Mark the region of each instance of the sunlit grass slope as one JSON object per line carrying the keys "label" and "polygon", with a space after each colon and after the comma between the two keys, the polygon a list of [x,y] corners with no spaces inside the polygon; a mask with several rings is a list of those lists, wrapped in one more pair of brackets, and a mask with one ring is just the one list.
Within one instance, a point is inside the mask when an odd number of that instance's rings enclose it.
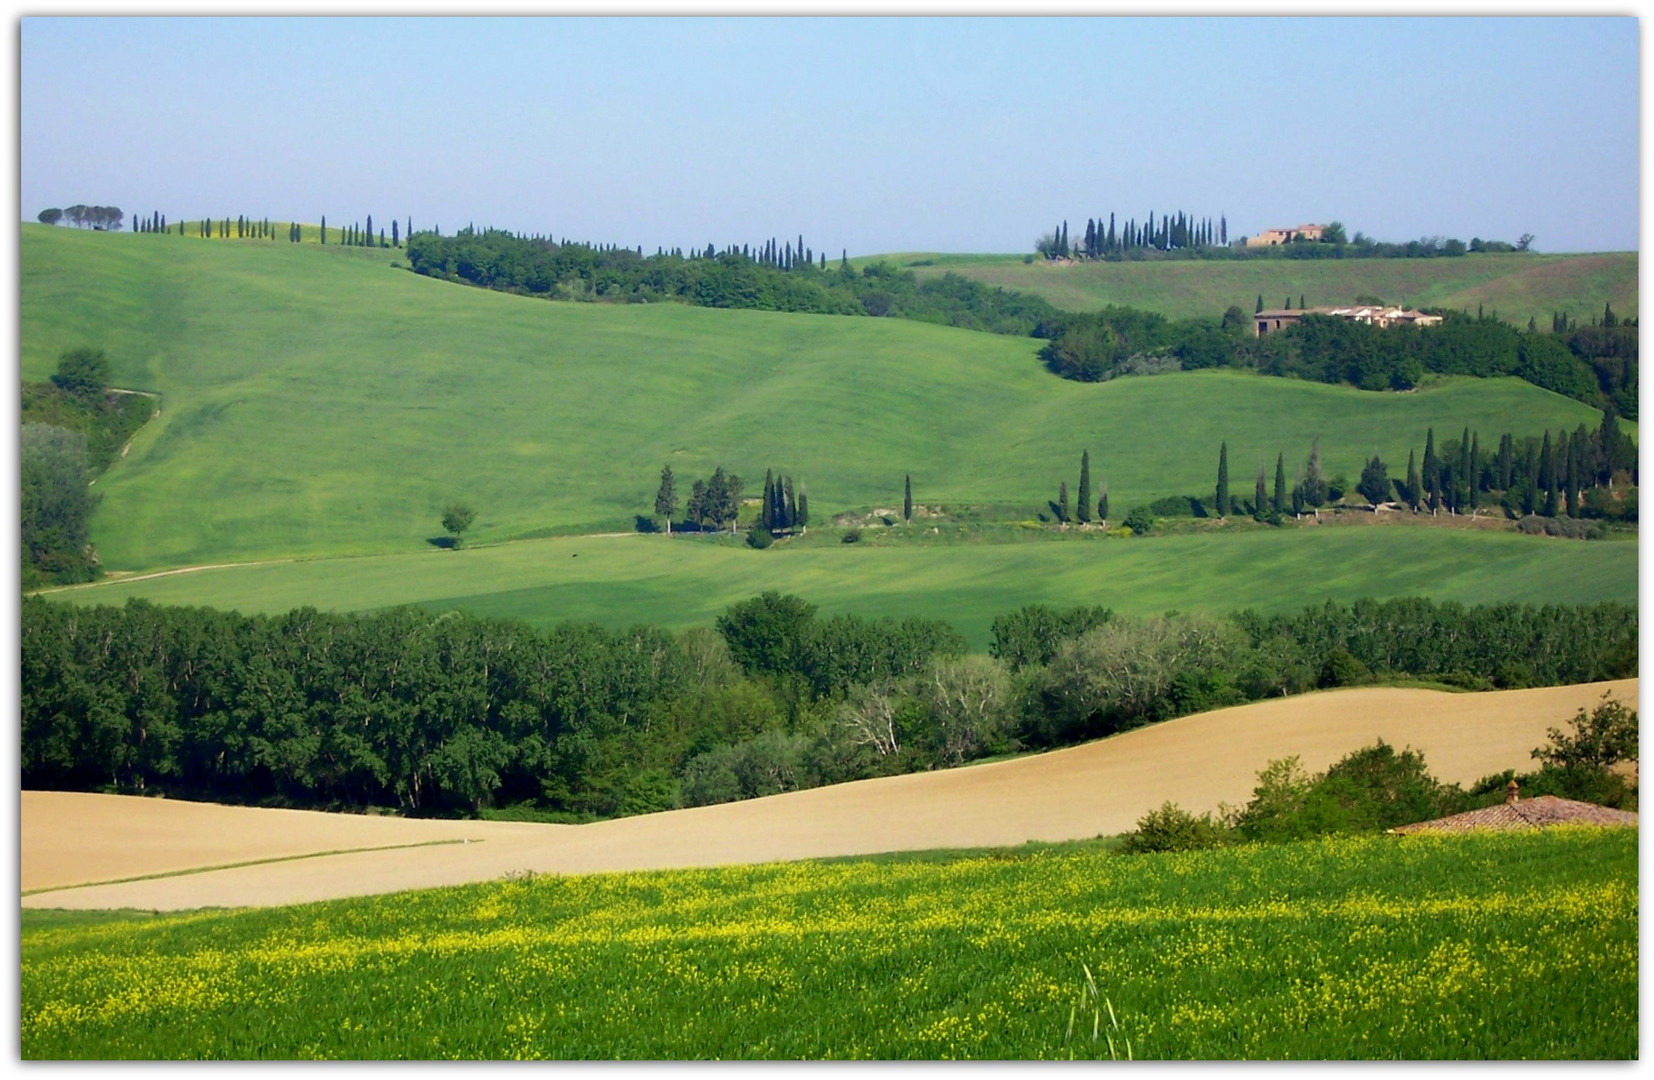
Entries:
{"label": "sunlit grass slope", "polygon": [[1026,265],[1022,256],[906,254],[883,256],[924,276],[951,272],[1010,289],[1037,294],[1065,310],[1090,310],[1113,303],[1157,311],[1172,317],[1221,314],[1232,303],[1251,313],[1260,294],[1271,308],[1302,296],[1309,305],[1349,303],[1366,294],[1388,302],[1476,311],[1479,307],[1524,327],[1530,317],[1547,328],[1552,312],[1564,311],[1584,323],[1610,302],[1618,315],[1635,316],[1638,310],[1638,268],[1636,252],[1588,254],[1477,254],[1457,258],[1399,259],[1107,262],[1061,265],[1038,260]]}
{"label": "sunlit grass slope", "polygon": [[710,624],[729,604],[766,589],[796,593],[819,605],[824,614],[922,615],[950,620],[979,649],[986,649],[992,618],[1028,603],[1105,604],[1132,615],[1178,610],[1290,610],[1325,601],[1419,595],[1468,603],[1636,601],[1637,544],[1627,541],[1591,543],[1512,534],[1417,527],[1307,528],[1230,534],[935,547],[850,545],[756,551],[697,538],[587,537],[522,542],[483,548],[234,567],[59,591],[55,600],[118,604],[135,595],[161,602],[274,613],[305,605],[348,611],[414,603],[549,624],[574,618],[618,627],[647,622],[676,628]]}
{"label": "sunlit grass slope", "polygon": [[[1529,834],[1346,838],[1274,847],[1135,857],[1067,849],[931,859],[841,861],[512,881],[266,910],[111,916],[24,912],[21,935],[21,1055],[25,1058],[1046,1058],[1110,1056],[1093,1021],[1135,1058],[1634,1058],[1638,1055],[1638,890],[1636,830],[1562,829]],[[1113,1013],[1079,1005],[1087,967]]]}
{"label": "sunlit grass slope", "polygon": [[1088,386],[1051,377],[1035,360],[1037,342],[893,320],[714,310],[672,304],[620,306],[550,303],[435,281],[392,267],[397,251],[22,228],[22,363],[25,379],[46,377],[61,349],[86,342],[109,350],[117,383],[163,393],[164,413],[135,439],[128,457],[102,478],[92,538],[110,569],[139,569],[264,558],[420,550],[436,532],[441,505],[462,496],[479,510],[474,539],[628,528],[651,508],[660,467],[669,461],[687,484],[720,463],[745,477],[754,495],[769,465],[794,474],[806,485],[817,522],[841,508],[899,501],[907,473],[920,503],[995,502],[1039,508],[1064,478],[1074,485],[1083,448],[1120,513],[1138,500],[1211,487],[1220,440],[1228,439],[1233,484],[1245,490],[1259,461],[1284,449],[1296,465],[1319,434],[1330,473],[1355,477],[1365,456],[1379,451],[1399,469],[1432,423],[1443,433],[1468,425],[1487,434],[1596,422],[1590,408],[1513,380],[1467,382],[1400,396],[1221,372],[1129,379]]}

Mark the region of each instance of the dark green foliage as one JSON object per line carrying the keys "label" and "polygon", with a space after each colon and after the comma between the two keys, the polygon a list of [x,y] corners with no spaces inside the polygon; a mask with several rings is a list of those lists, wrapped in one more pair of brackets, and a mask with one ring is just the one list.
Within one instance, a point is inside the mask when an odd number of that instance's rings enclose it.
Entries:
{"label": "dark green foliage", "polygon": [[1106,523],[1109,515],[1109,507],[1108,496],[1105,483],[1102,488],[1098,503],[1098,518],[1100,522]]}
{"label": "dark green foliage", "polygon": [[1545,766],[1556,768],[1606,768],[1622,761],[1638,761],[1638,715],[1620,701],[1613,700],[1605,693],[1602,702],[1588,713],[1582,706],[1570,721],[1571,731],[1554,728],[1548,729],[1549,745],[1535,749],[1533,756]]}
{"label": "dark green foliage", "polygon": [[56,225],[64,216],[64,212],[58,208],[49,208],[41,210],[37,216],[37,220],[41,223],[48,225]]}
{"label": "dark green foliage", "polygon": [[1269,503],[1265,463],[1260,459],[1260,466],[1255,485],[1253,507],[1254,517],[1261,520],[1269,514]]}
{"label": "dark green foliage", "polygon": [[1080,471],[1079,485],[1076,494],[1076,515],[1079,522],[1083,524],[1090,522],[1092,518],[1091,483],[1090,475],[1089,452],[1083,450]]}
{"label": "dark green foliage", "polygon": [[655,514],[665,520],[668,533],[670,533],[672,518],[678,508],[678,500],[675,488],[675,480],[671,469],[669,465],[663,467],[654,505]]}
{"label": "dark green foliage", "polygon": [[759,550],[766,549],[773,545],[774,539],[773,534],[768,527],[762,525],[752,529],[748,532],[746,541],[749,547]]}
{"label": "dark green foliage", "polygon": [[1290,508],[1284,466],[1284,453],[1278,455],[1273,488],[1272,505],[1275,514],[1285,514]]}
{"label": "dark green foliage", "polygon": [[112,392],[93,395],[70,393],[51,384],[24,383],[22,387],[21,422],[45,424],[78,432],[85,437],[89,471],[94,475],[100,473],[114,461],[121,449],[152,415],[157,406],[157,399],[145,394]]}
{"label": "dark green foliage", "polygon": [[1208,813],[1197,816],[1168,801],[1159,808],[1149,812],[1137,821],[1135,832],[1124,834],[1121,851],[1128,854],[1201,850],[1217,847],[1228,841],[1229,831]]}
{"label": "dark green foliage", "polygon": [[1296,757],[1274,762],[1260,774],[1253,799],[1235,820],[1240,837],[1251,841],[1282,842],[1331,834],[1373,832],[1444,816],[1466,808],[1468,800],[1462,791],[1432,778],[1421,753],[1408,749],[1399,753],[1381,740],[1373,746],[1354,752],[1313,778],[1304,774]]}
{"label": "dark green foliage", "polygon": [[1227,446],[1226,441],[1221,444],[1217,478],[1215,511],[1218,518],[1227,517],[1230,511],[1229,483],[1227,453]]}
{"label": "dark green foliage", "polygon": [[453,536],[456,544],[473,523],[475,516],[475,510],[464,502],[456,501],[445,505],[441,519],[441,525],[445,531]]}
{"label": "dark green foliage", "polygon": [[[576,624],[541,632],[522,624],[404,608],[346,617],[304,609],[273,617],[149,605],[79,608],[25,596],[22,609],[22,780],[24,787],[93,790],[106,785],[235,800],[394,806],[416,813],[476,812],[483,807],[530,802],[561,813],[611,815],[671,806],[677,778],[720,797],[932,767],[1021,746],[1058,745],[1185,713],[1313,687],[1321,673],[1357,662],[1377,675],[1466,679],[1453,672],[1491,672],[1500,686],[1545,685],[1621,677],[1637,671],[1636,610],[1632,605],[1472,608],[1414,600],[1311,608],[1296,616],[1117,620],[1105,610],[1029,608],[994,621],[994,660],[963,655],[966,643],[946,624],[924,619],[816,618],[812,605],[771,592],[730,607],[717,628],[672,636],[648,627],[618,633]],[[1008,710],[985,726],[963,727],[934,688],[997,685]],[[852,737],[840,708],[891,716],[901,748],[882,754]],[[809,738],[806,743],[756,740],[772,733]],[[1024,691],[1009,696],[1002,662]],[[726,747],[689,775],[687,762]]]}
{"label": "dark green foliage", "polygon": [[29,423],[22,426],[20,445],[21,506],[20,515],[24,585],[42,582],[69,583],[90,580],[96,573],[97,560],[89,544],[89,519],[95,501],[87,485],[91,474],[85,435],[47,424]]}
{"label": "dark green foliage", "polygon": [[921,282],[912,272],[881,263],[865,267],[857,274],[845,265],[836,273],[824,273],[798,251],[796,261],[789,260],[790,244],[778,254],[772,241],[756,258],[735,248],[697,253],[688,259],[678,254],[641,255],[634,249],[524,238],[499,230],[464,230],[449,239],[432,232],[409,232],[405,248],[413,270],[435,277],[529,295],[614,301],[673,300],[701,306],[904,318],[993,332],[1027,335],[1060,313],[1042,299],[987,286],[951,273]]}
{"label": "dark green foliage", "polygon": [[1050,663],[1063,643],[1107,623],[1114,618],[1113,610],[1100,606],[1059,609],[1039,604],[1026,606],[1016,612],[996,617],[991,624],[990,655],[1005,662],[1013,672],[1028,667],[1039,667]]}
{"label": "dark green foliage", "polygon": [[904,521],[910,521],[912,517],[913,507],[911,477],[909,474],[904,477],[904,488],[903,515]]}
{"label": "dark green foliage", "polygon": [[99,394],[108,387],[109,375],[109,362],[103,350],[83,346],[66,351],[61,356],[55,372],[50,380],[61,389],[71,393],[90,397]]}
{"label": "dark green foliage", "polygon": [[1386,501],[1390,498],[1390,482],[1388,478],[1386,464],[1375,454],[1364,466],[1357,489],[1370,503],[1376,504]]}
{"label": "dark green foliage", "polygon": [[1137,535],[1143,535],[1149,532],[1153,526],[1153,516],[1147,507],[1139,506],[1129,511],[1124,521],[1124,525]]}
{"label": "dark green foliage", "polygon": [[1056,507],[1056,516],[1059,523],[1066,523],[1070,520],[1071,512],[1068,489],[1065,481],[1061,481],[1059,485],[1059,492]]}

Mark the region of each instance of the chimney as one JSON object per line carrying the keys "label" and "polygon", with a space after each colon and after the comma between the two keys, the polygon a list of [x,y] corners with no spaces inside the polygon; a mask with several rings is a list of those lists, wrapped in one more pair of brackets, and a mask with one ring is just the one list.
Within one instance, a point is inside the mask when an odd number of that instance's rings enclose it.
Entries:
{"label": "chimney", "polygon": [[1506,790],[1506,805],[1512,805],[1518,802],[1518,783],[1514,778],[1509,781]]}

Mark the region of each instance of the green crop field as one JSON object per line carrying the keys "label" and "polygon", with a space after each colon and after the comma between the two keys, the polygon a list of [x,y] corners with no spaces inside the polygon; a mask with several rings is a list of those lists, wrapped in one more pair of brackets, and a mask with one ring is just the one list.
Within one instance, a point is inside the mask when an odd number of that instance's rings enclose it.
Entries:
{"label": "green crop field", "polygon": [[1220,439],[1228,441],[1236,490],[1247,490],[1255,463],[1284,450],[1295,467],[1320,435],[1330,474],[1355,477],[1365,456],[1379,451],[1398,471],[1431,424],[1443,435],[1467,425],[1487,436],[1597,421],[1590,408],[1515,380],[1464,381],[1410,394],[1383,394],[1227,372],[1200,372],[1086,385],[1051,377],[1035,360],[1037,342],[893,320],[714,310],[671,304],[620,306],[545,302],[430,280],[393,267],[398,251],[106,233],[24,225],[21,244],[21,365],[25,379],[46,378],[64,348],[89,343],[109,351],[117,384],[161,393],[164,409],[100,481],[92,537],[108,569],[133,570],[269,558],[423,551],[446,501],[462,496],[479,510],[473,540],[631,529],[634,515],[649,512],[661,465],[669,462],[687,486],[720,463],[744,477],[753,495],[770,465],[799,477],[818,523],[842,508],[896,505],[908,473],[918,502],[1001,504],[1031,515],[1065,478],[1073,485],[1084,448],[1118,515],[1139,500],[1211,488]]}
{"label": "green crop field", "polygon": [[[1639,916],[1636,830],[1570,829],[1523,834],[1356,838],[1165,856],[1121,856],[1083,849],[520,880],[297,907],[157,916],[23,912],[21,940],[21,1052],[22,1058],[1051,1058],[1109,1056],[1093,1024],[1135,1058],[1636,1058],[1638,1054]],[[1113,1014],[1078,1005],[1088,967]]]}
{"label": "green crop field", "polygon": [[767,589],[796,593],[819,605],[825,614],[920,615],[950,620],[977,649],[986,649],[992,618],[1028,603],[1105,604],[1132,615],[1177,610],[1293,610],[1322,601],[1419,595],[1471,603],[1629,601],[1637,597],[1637,543],[1629,541],[1584,542],[1509,533],[1399,525],[1380,527],[1306,527],[1144,538],[1072,538],[993,544],[924,543],[884,543],[874,528],[859,545],[778,546],[762,552],[700,537],[629,536],[561,538],[464,549],[231,567],[59,590],[53,599],[114,605],[136,596],[164,603],[275,613],[305,605],[348,612],[410,603],[547,624],[573,619],[615,626],[649,623],[675,628],[708,624],[731,603]]}
{"label": "green crop field", "polygon": [[1308,260],[1181,260],[1060,264],[1038,259],[1027,265],[1019,255],[951,255],[906,253],[855,260],[863,263],[883,258],[926,277],[952,272],[1004,288],[1036,294],[1066,310],[1092,310],[1112,303],[1157,311],[1171,317],[1218,316],[1231,304],[1251,313],[1260,294],[1268,307],[1280,306],[1289,296],[1295,307],[1301,295],[1309,305],[1350,303],[1362,296],[1375,296],[1386,302],[1496,312],[1503,319],[1524,327],[1530,317],[1546,328],[1553,312],[1567,312],[1583,324],[1610,303],[1618,316],[1638,315],[1638,265],[1636,252],[1584,254],[1476,254],[1456,258]]}

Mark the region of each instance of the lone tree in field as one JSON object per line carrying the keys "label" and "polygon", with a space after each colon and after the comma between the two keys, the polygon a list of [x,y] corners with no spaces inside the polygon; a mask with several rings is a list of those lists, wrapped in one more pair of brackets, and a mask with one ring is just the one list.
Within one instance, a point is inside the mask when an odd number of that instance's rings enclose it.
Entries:
{"label": "lone tree in field", "polygon": [[56,371],[51,377],[51,381],[60,388],[70,393],[88,397],[101,392],[109,385],[109,363],[103,350],[82,346],[62,353]]}
{"label": "lone tree in field", "polygon": [[473,508],[464,502],[457,501],[449,503],[444,509],[441,522],[445,531],[454,537],[454,547],[460,546],[463,534],[470,528],[474,520],[475,513]]}
{"label": "lone tree in field", "polygon": [[1091,500],[1091,486],[1088,451],[1083,451],[1076,501],[1077,518],[1080,523],[1085,524],[1090,522],[1092,517]]}
{"label": "lone tree in field", "polygon": [[903,515],[905,521],[910,521],[912,516],[913,506],[910,474],[905,474],[904,489]]}
{"label": "lone tree in field", "polygon": [[1228,516],[1230,506],[1229,493],[1229,482],[1227,456],[1227,445],[1225,440],[1221,445],[1216,490],[1216,513],[1221,519]]}
{"label": "lone tree in field", "polygon": [[41,210],[37,216],[37,220],[42,223],[48,225],[55,225],[62,219],[64,215],[62,210],[58,208],[50,208]]}
{"label": "lone tree in field", "polygon": [[665,519],[667,535],[671,535],[672,516],[676,513],[678,505],[673,474],[670,465],[663,467],[659,488],[655,500],[655,514]]}

